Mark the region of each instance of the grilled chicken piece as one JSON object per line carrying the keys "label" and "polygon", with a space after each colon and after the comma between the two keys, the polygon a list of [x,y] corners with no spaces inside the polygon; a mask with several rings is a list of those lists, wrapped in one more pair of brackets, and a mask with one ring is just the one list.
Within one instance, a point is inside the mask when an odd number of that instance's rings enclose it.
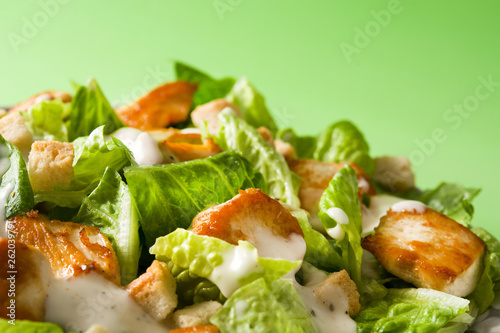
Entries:
{"label": "grilled chicken piece", "polygon": [[294,147],[289,143],[278,139],[273,141],[275,142],[274,143],[276,151],[282,155],[288,163],[298,158],[297,157]]}
{"label": "grilled chicken piece", "polygon": [[204,128],[204,123],[207,122],[207,129],[209,134],[213,135],[217,135],[219,131],[220,126],[218,120],[218,115],[221,111],[227,107],[229,107],[234,110],[236,114],[240,117],[242,117],[241,111],[233,104],[224,99],[218,99],[202,105],[197,106],[191,114],[191,118],[195,126],[199,128]]}
{"label": "grilled chicken piece", "polygon": [[[325,191],[336,172],[346,165],[346,163],[332,163],[322,162],[311,159],[296,159],[287,161],[291,170],[299,176],[302,180],[299,191],[299,198],[301,202],[301,208],[307,210],[311,215],[311,224],[317,229],[321,229],[322,225],[317,216],[319,209],[318,205],[323,192]],[[353,163],[348,163],[355,171],[358,178],[359,198],[364,194],[374,195],[375,191],[368,181],[368,178],[360,167]]]}
{"label": "grilled chicken piece", "polygon": [[275,149],[275,144],[274,140],[273,135],[269,129],[263,126],[262,126],[258,128],[257,129],[257,130],[266,143],[274,149]]}
{"label": "grilled chicken piece", "polygon": [[101,274],[107,279],[118,285],[120,284],[120,277],[119,264],[115,253],[107,237],[100,233],[98,228],[75,223],[52,220],[45,216],[39,215],[35,210],[25,215],[21,215],[11,218],[8,222],[14,225],[18,240],[23,243],[34,247],[40,251],[47,257],[55,277],[76,276],[80,274],[95,271]]}
{"label": "grilled chicken piece", "polygon": [[192,97],[197,88],[197,85],[182,81],[174,81],[176,82],[167,83],[156,88],[132,103],[126,106],[121,107],[116,110],[117,114],[127,126],[136,128],[142,130],[148,130],[165,127],[186,120],[192,103]]}
{"label": "grilled chicken piece", "polygon": [[[51,273],[50,266],[43,254],[35,249],[18,241],[0,238],[0,318],[11,319],[20,319],[36,321],[43,321],[45,314],[45,301],[47,296]],[[14,315],[9,316],[10,312],[11,300],[15,300],[15,310]],[[13,271],[17,273],[9,273]]]}
{"label": "grilled chicken piece", "polygon": [[[237,246],[239,240],[248,241],[256,247],[260,256],[280,258],[292,260],[301,260],[305,252],[305,244],[302,230],[296,218],[276,200],[271,198],[258,189],[249,189],[242,191],[232,199],[220,205],[208,209],[198,214],[194,219],[191,226],[191,231],[196,234],[216,237]],[[296,248],[290,251],[291,244]],[[303,253],[301,253],[303,245]]]}
{"label": "grilled chicken piece", "polygon": [[9,109],[9,113],[17,111],[25,111],[29,109],[33,105],[45,100],[50,100],[59,99],[63,102],[69,102],[72,100],[72,96],[68,93],[60,91],[46,91],[37,94],[31,97],[26,100],[19,103]]}
{"label": "grilled chicken piece", "polygon": [[161,144],[167,147],[170,152],[175,156],[178,161],[188,161],[196,159],[205,158],[216,155],[222,151],[212,138],[206,138],[203,142],[201,134],[197,133],[183,133],[182,131],[178,131],[171,135],[165,140]]}
{"label": "grilled chicken piece", "polygon": [[394,207],[381,219],[380,224],[375,230],[375,234],[369,235],[362,240],[362,247],[372,253],[375,257],[387,271],[418,287],[429,288],[444,292],[461,297],[466,296],[474,290],[483,268],[482,261],[486,246],[482,240],[467,228],[442,214],[424,206],[424,210],[393,211]]}

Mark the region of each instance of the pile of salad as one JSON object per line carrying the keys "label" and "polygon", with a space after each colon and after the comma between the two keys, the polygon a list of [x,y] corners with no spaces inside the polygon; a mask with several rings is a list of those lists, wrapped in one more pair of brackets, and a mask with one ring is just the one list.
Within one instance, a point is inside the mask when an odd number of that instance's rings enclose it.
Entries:
{"label": "pile of salad", "polygon": [[76,88],[76,92],[44,91],[0,113],[0,304],[0,332],[94,332],[220,332],[224,333],[297,332],[465,332],[490,310],[500,283],[500,242],[483,228],[474,225],[472,200],[481,190],[444,182],[431,189],[417,188],[409,160],[400,156],[373,157],[362,133],[349,121],[334,122],[316,136],[301,136],[289,128],[278,128],[262,96],[247,79],[217,79],[178,61],[175,65],[176,81],[161,85],[127,106],[112,107],[94,79]]}

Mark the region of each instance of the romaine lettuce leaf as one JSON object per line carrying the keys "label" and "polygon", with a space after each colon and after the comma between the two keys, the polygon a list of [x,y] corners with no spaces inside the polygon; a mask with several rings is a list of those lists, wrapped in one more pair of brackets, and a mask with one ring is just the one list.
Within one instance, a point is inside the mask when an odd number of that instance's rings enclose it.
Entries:
{"label": "romaine lettuce leaf", "polygon": [[131,153],[125,145],[118,140],[113,138],[106,141],[103,132],[103,126],[97,128],[87,137],[81,137],[73,142],[75,153],[73,163],[74,177],[69,186],[62,188],[55,188],[50,191],[43,191],[35,193],[35,198],[36,202],[50,202],[62,207],[67,207],[74,208],[79,206],[84,198],[96,188],[104,173],[107,167],[120,171],[123,167],[136,164]]}
{"label": "romaine lettuce leaf", "polygon": [[436,189],[425,191],[418,200],[424,202],[429,207],[451,218],[465,226],[469,226],[472,218],[474,210],[471,202],[480,191],[478,188],[466,188],[458,184],[442,183]]}
{"label": "romaine lettuce leaf", "polygon": [[327,162],[353,162],[362,167],[367,175],[372,175],[375,169],[375,163],[369,154],[369,147],[362,134],[355,125],[347,121],[341,121],[331,125],[318,136],[316,148],[313,155],[316,160]]}
{"label": "romaine lettuce leaf", "polygon": [[147,247],[153,245],[157,237],[164,236],[179,227],[186,228],[190,225],[193,218],[208,205],[222,203],[234,197],[240,189],[255,188],[265,189],[265,184],[261,174],[255,171],[251,164],[245,158],[234,152],[227,152],[212,157],[176,164],[149,166],[136,166],[125,169],[125,176],[139,213],[139,218],[145,235]]}
{"label": "romaine lettuce leaf", "polygon": [[263,175],[267,185],[267,194],[274,198],[278,198],[286,203],[296,207],[300,207],[300,202],[297,194],[300,186],[300,178],[291,171],[282,155],[267,144],[258,132],[244,120],[238,117],[230,108],[226,108],[218,116],[221,127],[217,141],[220,147],[224,150],[234,150],[244,156],[254,165],[255,169]]}
{"label": "romaine lettuce leaf", "polygon": [[98,227],[102,233],[108,237],[116,253],[120,266],[121,281],[124,286],[132,281],[137,275],[138,264],[141,251],[139,236],[139,225],[138,216],[127,185],[122,180],[120,175],[113,169],[107,168],[98,186],[88,197],[84,198],[78,213],[73,219],[74,222],[92,226]]}
{"label": "romaine lettuce leaf", "polygon": [[437,332],[451,322],[455,320],[458,322],[470,324],[474,319],[465,313],[469,310],[469,302],[468,300],[430,289],[420,288],[409,288],[407,289],[389,289],[388,294],[382,299],[373,302],[362,309],[355,319],[358,324],[358,333],[367,333],[376,332],[393,333],[417,332],[428,333]]}
{"label": "romaine lettuce leaf", "polygon": [[288,128],[288,129],[279,130],[276,135],[276,139],[283,140],[281,141],[287,142],[293,146],[296,154],[298,158],[308,159],[312,158],[316,147],[316,143],[317,139],[312,136],[297,136],[293,129]]}
{"label": "romaine lettuce leaf", "polygon": [[53,100],[51,101],[43,101],[33,106],[27,111],[20,112],[25,119],[25,124],[32,134],[35,140],[48,141],[54,141],[67,142],[68,138],[66,126],[64,125],[63,118],[65,111],[68,107],[67,103],[63,103],[59,100]]}
{"label": "romaine lettuce leaf", "polygon": [[258,279],[251,283],[244,286],[236,291],[227,301],[219,312],[211,318],[211,322],[218,327],[221,333],[270,333],[274,332],[287,333],[309,333],[317,331],[311,320],[311,317],[289,279],[280,279],[269,283],[262,279]]}
{"label": "romaine lettuce leaf", "polygon": [[335,174],[328,187],[321,197],[319,206],[320,210],[318,214],[321,221],[327,232],[338,225],[339,221],[334,220],[328,213],[331,208],[340,208],[348,217],[348,224],[340,224],[345,232],[345,236],[340,240],[336,240],[337,245],[341,251],[343,266],[347,271],[362,293],[361,265],[363,250],[361,246],[361,241],[362,223],[361,218],[360,205],[357,194],[358,192],[358,186],[356,174],[350,166],[346,165]]}
{"label": "romaine lettuce leaf", "polygon": [[52,323],[40,322],[34,322],[26,320],[15,320],[15,325],[11,324],[7,319],[0,318],[0,332],[7,333],[66,333],[61,327],[57,325]]}
{"label": "romaine lettuce leaf", "polygon": [[174,67],[177,80],[182,80],[198,84],[198,88],[193,97],[193,108],[199,105],[207,103],[218,98],[222,98],[228,94],[235,82],[234,78],[224,78],[219,80],[215,79],[204,73],[180,62],[175,62]]}
{"label": "romaine lettuce leaf", "polygon": [[155,255],[156,259],[167,262],[171,260],[174,264],[184,268],[189,268],[189,271],[201,277],[209,279],[220,289],[224,296],[228,297],[237,289],[242,286],[262,277],[270,281],[280,278],[300,265],[302,261],[292,262],[286,260],[270,258],[262,258],[258,256],[256,247],[245,241],[240,241],[238,246],[233,245],[214,237],[197,235],[181,228],[165,236],[157,238],[155,244],[150,248],[150,253]]}
{"label": "romaine lettuce leaf", "polygon": [[99,126],[105,126],[104,133],[109,134],[120,128],[125,126],[107,100],[100,88],[95,79],[91,78],[86,86],[79,86],[77,91],[72,101],[71,105],[69,121],[67,125],[68,129],[68,139],[72,141],[79,137],[87,136]]}
{"label": "romaine lettuce leaf", "polygon": [[7,141],[0,135],[0,200],[5,205],[4,210],[1,215],[5,218],[10,218],[19,214],[23,214],[33,208],[34,204],[34,196],[27,170],[24,160],[19,150]]}
{"label": "romaine lettuce leaf", "polygon": [[276,133],[277,127],[270,113],[265,104],[265,101],[263,97],[248,81],[244,76],[236,82],[227,96],[226,99],[240,109],[246,122],[256,128],[263,126],[267,127],[272,133]]}

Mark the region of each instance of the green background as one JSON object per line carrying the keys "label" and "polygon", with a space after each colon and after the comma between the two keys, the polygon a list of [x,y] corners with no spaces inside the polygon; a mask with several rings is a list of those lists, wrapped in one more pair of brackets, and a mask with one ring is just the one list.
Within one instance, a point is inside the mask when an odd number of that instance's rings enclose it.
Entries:
{"label": "green background", "polygon": [[[124,103],[172,76],[170,64],[171,59],[183,60],[216,76],[247,76],[265,95],[279,125],[295,127],[299,133],[310,134],[318,132],[333,121],[347,118],[355,122],[365,134],[374,155],[397,154],[413,157],[419,186],[432,187],[445,180],[484,188],[476,203],[475,224],[484,226],[500,237],[498,218],[500,178],[498,174],[500,159],[500,87],[498,83],[486,91],[479,78],[500,82],[500,5],[499,1],[346,1],[265,1],[261,0],[179,1],[118,1],[42,0],[34,1],[0,2],[0,105],[9,105],[41,90],[50,89],[71,90],[71,81],[83,82],[91,75],[96,77],[110,100],[116,104]],[[471,111],[460,115],[448,109],[467,102]],[[473,100],[477,89],[483,100]],[[436,129],[440,134],[433,139]]]}

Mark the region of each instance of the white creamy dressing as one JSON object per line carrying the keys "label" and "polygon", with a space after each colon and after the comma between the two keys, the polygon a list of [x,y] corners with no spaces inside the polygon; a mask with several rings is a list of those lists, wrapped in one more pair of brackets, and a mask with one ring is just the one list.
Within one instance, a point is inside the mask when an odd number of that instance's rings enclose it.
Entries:
{"label": "white creamy dressing", "polygon": [[222,264],[214,268],[208,279],[218,286],[220,290],[225,297],[230,297],[233,292],[241,286],[240,281],[244,278],[253,273],[260,273],[263,269],[258,262],[257,249],[251,246],[246,242],[240,242],[239,245],[231,248],[222,254],[223,260]]}
{"label": "white creamy dressing", "polygon": [[338,223],[334,228],[330,228],[326,230],[327,234],[334,239],[338,241],[342,241],[345,236],[345,231],[342,225],[346,225],[349,223],[349,219],[346,213],[341,209],[337,207],[333,207],[328,209],[326,213],[334,220]]}
{"label": "white creamy dressing", "polygon": [[200,129],[196,128],[186,128],[181,130],[180,129],[180,133],[185,134],[200,134],[200,135],[202,134]]}
{"label": "white creamy dressing", "polygon": [[334,239],[338,241],[342,241],[344,239],[345,235],[345,231],[341,224],[337,224],[334,228],[330,228],[326,230],[327,234]]}
{"label": "white creamy dressing", "polygon": [[167,333],[171,327],[164,327],[143,311],[141,307],[131,298],[125,290],[117,286],[97,273],[93,272],[85,275],[74,277],[58,279],[54,278],[50,283],[46,305],[45,321],[56,323],[68,331],[84,332],[94,325],[99,325],[114,333],[140,333],[144,332],[159,333]]}
{"label": "white creamy dressing", "polygon": [[288,239],[273,234],[271,230],[261,227],[256,227],[254,231],[255,241],[254,245],[257,249],[258,253],[260,257],[265,257],[283,259],[291,261],[303,260],[306,250],[306,244],[304,238],[300,235],[293,233],[290,235]]}
{"label": "white creamy dressing", "polygon": [[376,195],[371,197],[370,203],[370,207],[362,206],[362,221],[363,229],[362,236],[364,236],[374,231],[374,230],[379,224],[380,218],[384,216],[391,207],[399,202],[404,201],[403,199],[396,197],[388,195],[383,194],[381,195]]}
{"label": "white creamy dressing", "polygon": [[427,206],[421,202],[417,201],[409,200],[405,200],[395,204],[391,207],[392,211],[397,212],[407,212],[420,214],[425,212],[427,208]]}
{"label": "white creamy dressing", "polygon": [[119,129],[110,135],[121,141],[132,153],[136,161],[140,165],[151,165],[163,163],[163,155],[160,150],[156,141],[147,133],[134,128],[125,127]]}
{"label": "white creamy dressing", "polygon": [[315,294],[315,289],[326,279],[327,275],[319,270],[310,276],[310,280],[304,287],[293,280],[294,286],[302,300],[306,308],[311,315],[311,319],[320,333],[352,333],[356,332],[356,322],[348,315],[348,299],[344,292],[340,287],[332,288],[331,293],[328,297],[332,302],[329,304],[325,304],[318,299]]}

